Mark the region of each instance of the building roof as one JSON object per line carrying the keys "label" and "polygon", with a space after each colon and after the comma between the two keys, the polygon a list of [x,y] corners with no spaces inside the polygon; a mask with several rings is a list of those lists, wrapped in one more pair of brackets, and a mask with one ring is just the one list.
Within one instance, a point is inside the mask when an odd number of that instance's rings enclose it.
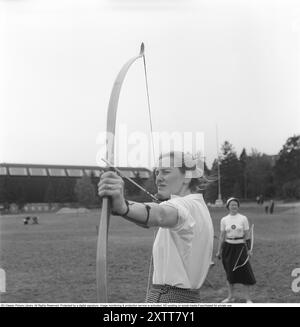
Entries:
{"label": "building roof", "polygon": [[[92,172],[96,177],[99,177],[101,172],[107,167],[92,166],[72,165],[56,165],[34,164],[27,164],[5,163],[0,163],[0,175],[9,176],[41,176],[64,177],[74,177],[78,178],[85,175],[89,176]],[[151,171],[149,169],[140,167],[117,167],[125,176],[133,178],[138,174],[140,178],[147,178],[151,175]]]}

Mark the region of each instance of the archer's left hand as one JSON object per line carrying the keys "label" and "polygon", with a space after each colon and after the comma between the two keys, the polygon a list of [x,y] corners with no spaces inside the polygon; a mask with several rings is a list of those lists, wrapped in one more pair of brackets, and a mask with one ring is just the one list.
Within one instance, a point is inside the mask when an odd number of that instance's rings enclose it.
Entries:
{"label": "archer's left hand", "polygon": [[101,198],[104,197],[111,197],[112,201],[112,210],[121,214],[122,213],[126,212],[127,208],[124,196],[124,182],[122,178],[114,172],[110,171],[103,173],[100,178],[100,180],[98,184],[98,194]]}
{"label": "archer's left hand", "polygon": [[248,249],[247,254],[250,258],[253,254],[254,253],[250,250],[249,251]]}

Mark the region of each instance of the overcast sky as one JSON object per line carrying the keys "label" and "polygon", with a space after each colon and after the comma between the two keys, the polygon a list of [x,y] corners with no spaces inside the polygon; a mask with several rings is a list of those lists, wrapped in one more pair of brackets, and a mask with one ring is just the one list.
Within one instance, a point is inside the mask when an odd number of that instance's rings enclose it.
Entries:
{"label": "overcast sky", "polygon": [[[153,131],[161,132],[203,132],[205,156],[209,167],[216,156],[216,123],[219,127],[219,144],[227,140],[233,145],[239,155],[244,146],[249,153],[254,148],[267,154],[277,154],[289,136],[300,133],[300,1],[253,0],[249,1],[183,0],[20,0],[0,0],[0,162],[89,165],[95,165],[98,149],[97,138],[106,128],[106,115],[110,93],[117,74],[125,62],[139,53],[140,42],[145,42]],[[118,123],[126,124],[129,132],[150,132],[142,59],[129,70],[122,89],[118,110]]]}

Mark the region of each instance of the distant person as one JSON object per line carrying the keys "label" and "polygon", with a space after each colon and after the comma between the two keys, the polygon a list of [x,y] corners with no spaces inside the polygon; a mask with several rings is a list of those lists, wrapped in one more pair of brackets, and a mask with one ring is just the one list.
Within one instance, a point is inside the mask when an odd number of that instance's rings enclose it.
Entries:
{"label": "distant person", "polygon": [[260,196],[257,196],[256,199],[257,204],[259,205],[260,203]]}
{"label": "distant person", "polygon": [[23,221],[24,225],[30,224],[29,223],[31,218],[32,217],[28,216],[24,218]]}
{"label": "distant person", "polygon": [[260,194],[259,197],[259,204],[262,205],[263,205],[264,201],[264,198],[262,194]]}
{"label": "distant person", "polygon": [[268,214],[269,212],[269,205],[270,204],[266,203],[265,208],[265,213]]}
{"label": "distant person", "polygon": [[234,198],[231,198],[226,201],[226,206],[229,211],[229,214],[221,219],[220,226],[220,234],[218,248],[216,255],[219,259],[222,259],[223,266],[226,273],[228,289],[228,296],[221,302],[224,303],[234,302],[234,284],[244,284],[244,296],[247,303],[252,303],[250,296],[250,286],[255,284],[256,282],[252,269],[248,260],[247,261],[248,256],[252,256],[250,241],[250,231],[247,217],[238,213],[240,204],[238,199]]}
{"label": "distant person", "polygon": [[274,210],[274,204],[275,206],[274,200],[271,200],[270,203],[270,214],[273,214]]}

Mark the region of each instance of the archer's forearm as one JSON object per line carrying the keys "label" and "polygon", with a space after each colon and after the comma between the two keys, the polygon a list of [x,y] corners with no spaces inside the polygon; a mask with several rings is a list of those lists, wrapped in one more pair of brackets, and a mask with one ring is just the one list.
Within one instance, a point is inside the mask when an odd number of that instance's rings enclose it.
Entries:
{"label": "archer's forearm", "polygon": [[129,210],[126,215],[122,215],[123,218],[143,227],[159,226],[160,227],[172,227],[176,225],[177,219],[178,214],[176,209],[170,207],[162,206],[156,203],[141,203],[130,201],[128,201],[128,208]]}

